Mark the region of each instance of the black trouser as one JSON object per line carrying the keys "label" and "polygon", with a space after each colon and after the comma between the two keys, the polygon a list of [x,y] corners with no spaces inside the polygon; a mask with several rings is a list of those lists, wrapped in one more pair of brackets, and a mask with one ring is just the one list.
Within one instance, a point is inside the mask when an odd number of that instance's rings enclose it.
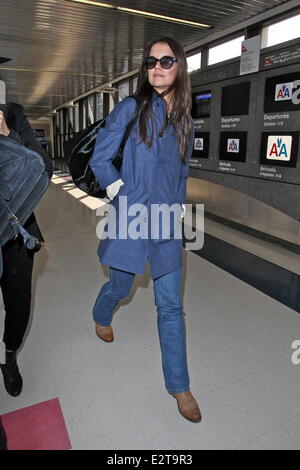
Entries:
{"label": "black trouser", "polygon": [[6,315],[5,316],[5,323],[3,340],[8,350],[17,350],[21,346],[29,320],[31,303],[31,285],[34,255],[32,251],[27,250],[24,245],[21,236],[18,239],[7,243],[3,248],[3,275],[0,282]]}
{"label": "black trouser", "polygon": [[7,441],[5,431],[3,427],[0,418],[0,450],[7,450]]}

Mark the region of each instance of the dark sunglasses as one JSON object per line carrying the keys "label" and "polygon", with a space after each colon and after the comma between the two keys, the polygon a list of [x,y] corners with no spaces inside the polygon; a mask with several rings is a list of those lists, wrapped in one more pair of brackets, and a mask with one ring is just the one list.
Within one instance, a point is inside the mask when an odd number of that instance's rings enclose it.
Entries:
{"label": "dark sunglasses", "polygon": [[170,69],[177,60],[175,57],[165,56],[161,57],[163,58],[158,59],[152,56],[145,58],[145,65],[146,65],[148,69],[152,69],[156,67],[157,62],[159,62],[162,68],[166,69]]}

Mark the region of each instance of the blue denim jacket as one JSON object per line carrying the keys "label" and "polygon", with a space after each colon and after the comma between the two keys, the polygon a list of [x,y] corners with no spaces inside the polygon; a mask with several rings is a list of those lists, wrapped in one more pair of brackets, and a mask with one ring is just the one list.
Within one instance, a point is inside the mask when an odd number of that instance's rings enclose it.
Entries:
{"label": "blue denim jacket", "polygon": [[[182,163],[178,142],[174,129],[170,122],[166,127],[166,101],[154,91],[153,96],[152,107],[154,118],[154,135],[153,144],[151,148],[141,141],[137,123],[131,133],[124,148],[122,168],[119,172],[111,162],[118,150],[127,125],[134,113],[136,106],[136,102],[134,98],[129,97],[118,103],[107,118],[105,127],[100,129],[91,162],[91,167],[100,185],[103,189],[121,178],[124,183],[111,203],[115,210],[117,216],[116,239],[107,238],[100,241],[98,253],[101,262],[115,268],[134,273],[144,273],[146,264],[149,259],[151,276],[153,279],[180,268],[182,264],[182,239],[174,238],[171,229],[169,239],[164,239],[161,235],[161,227],[158,227],[159,234],[158,238],[151,238],[151,204],[178,204],[178,223],[180,223],[181,204],[186,201],[186,184],[189,168],[189,163]],[[127,207],[137,203],[142,204],[149,210],[143,220],[147,219],[149,237],[145,238],[140,237],[136,239],[120,237],[120,229],[122,222],[128,226],[138,215],[122,214],[120,210],[120,196],[127,196]],[[190,144],[189,158],[192,151],[193,135]],[[148,122],[150,131],[152,126]]]}

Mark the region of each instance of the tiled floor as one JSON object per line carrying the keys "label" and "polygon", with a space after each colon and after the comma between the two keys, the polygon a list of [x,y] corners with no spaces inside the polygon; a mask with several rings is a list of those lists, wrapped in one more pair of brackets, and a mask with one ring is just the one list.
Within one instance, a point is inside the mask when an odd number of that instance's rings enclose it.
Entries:
{"label": "tiled floor", "polygon": [[198,424],[189,423],[179,415],[175,401],[164,389],[151,278],[147,269],[143,276],[137,276],[130,297],[122,302],[115,315],[114,322],[115,342],[111,344],[102,343],[95,335],[91,311],[99,287],[107,278],[107,268],[99,265],[96,253],[98,242],[96,235],[97,216],[93,210],[61,188],[69,181],[62,178],[61,182],[52,184],[36,213],[50,248],[39,253],[36,257],[34,277],[34,300],[32,320],[28,337],[19,356],[19,363],[24,379],[24,391],[20,397],[12,398],[7,395],[0,379],[0,415],[55,398],[59,399],[73,449],[300,449],[300,365],[291,364],[292,342],[300,339],[300,315],[192,253],[184,251],[184,309],[186,314],[188,355],[192,391],[199,401],[204,420]]}

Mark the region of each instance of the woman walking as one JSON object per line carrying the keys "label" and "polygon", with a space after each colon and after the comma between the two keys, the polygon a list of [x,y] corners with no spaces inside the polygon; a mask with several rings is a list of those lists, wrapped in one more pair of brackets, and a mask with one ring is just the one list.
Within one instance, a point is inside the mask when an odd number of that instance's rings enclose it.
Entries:
{"label": "woman walking", "polygon": [[[186,197],[186,183],[194,134],[191,116],[191,92],[186,59],[182,48],[173,38],[163,38],[152,42],[145,48],[135,98],[129,97],[118,103],[106,121],[106,125],[99,132],[91,164],[92,169],[101,187],[106,190],[111,201],[108,222],[112,211],[115,215],[115,236],[109,236],[101,240],[98,251],[100,262],[109,266],[110,280],[103,285],[97,298],[93,312],[97,335],[106,342],[112,342],[114,338],[111,324],[114,310],[120,300],[129,294],[136,273],[143,274],[148,261],[153,282],[164,377],[167,391],[176,398],[180,413],[187,419],[198,423],[201,419],[199,407],[190,390],[189,376],[186,356],[185,325],[180,294],[182,267],[182,238],[175,235],[180,222],[180,213]],[[138,120],[130,134],[124,149],[122,168],[119,172],[112,162],[118,150],[128,124],[139,106]],[[140,220],[140,237],[124,234],[124,230],[132,228],[134,219],[131,210],[133,204],[138,204],[143,214]],[[167,237],[160,217],[155,217],[157,206],[176,208],[169,212],[171,223]],[[124,211],[124,200],[127,204]]]}

